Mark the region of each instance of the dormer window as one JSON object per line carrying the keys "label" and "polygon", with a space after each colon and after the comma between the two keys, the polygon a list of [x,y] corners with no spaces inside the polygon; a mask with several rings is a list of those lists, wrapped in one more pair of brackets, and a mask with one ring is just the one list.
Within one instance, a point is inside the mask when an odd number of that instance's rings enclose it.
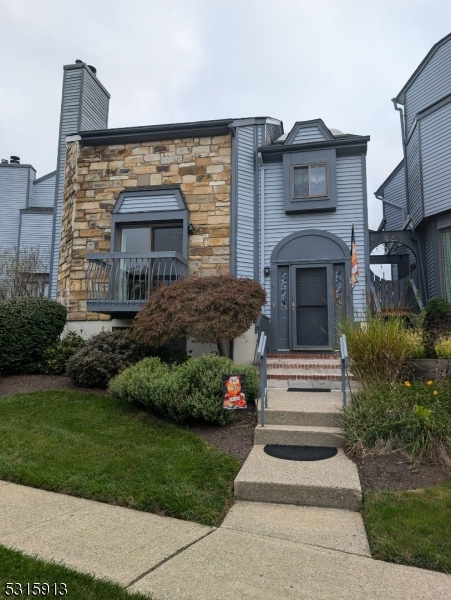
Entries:
{"label": "dormer window", "polygon": [[327,164],[311,164],[313,165],[297,166],[293,166],[293,199],[304,199],[320,197],[327,197]]}
{"label": "dormer window", "polygon": [[336,157],[336,149],[326,149],[322,150],[313,150],[302,152],[285,152],[283,156],[284,191],[284,205],[286,214],[292,214],[310,212],[335,211],[337,206]]}

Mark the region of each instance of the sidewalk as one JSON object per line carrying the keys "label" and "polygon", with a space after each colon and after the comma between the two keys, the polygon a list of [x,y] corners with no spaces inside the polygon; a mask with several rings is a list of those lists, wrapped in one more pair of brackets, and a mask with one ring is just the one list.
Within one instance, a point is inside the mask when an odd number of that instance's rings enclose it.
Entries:
{"label": "sidewalk", "polygon": [[[112,580],[133,591],[151,594],[153,600],[345,600],[451,600],[451,576],[424,570],[376,561],[366,556],[367,550],[358,540],[358,528],[349,534],[357,537],[357,543],[350,540],[347,552],[334,542],[332,509],[306,509],[310,511],[328,510],[329,526],[317,518],[319,513],[303,512],[303,507],[286,507],[254,504],[254,519],[242,518],[250,507],[237,503],[220,528],[210,528],[192,523],[58,494],[0,481],[0,544],[46,559],[61,562],[72,568]],[[302,517],[296,529],[293,511],[298,510]],[[277,519],[269,524],[266,520],[277,514]]]}

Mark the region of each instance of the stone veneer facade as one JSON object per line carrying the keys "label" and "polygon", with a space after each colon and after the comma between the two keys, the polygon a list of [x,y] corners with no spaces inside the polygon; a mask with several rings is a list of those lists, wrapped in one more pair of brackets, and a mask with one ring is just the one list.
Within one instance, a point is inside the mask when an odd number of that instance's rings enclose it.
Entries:
{"label": "stone veneer facade", "polygon": [[231,134],[214,137],[178,139],[155,142],[92,147],[83,145],[77,141],[69,142],[67,146],[65,183],[63,203],[61,244],[58,279],[58,300],[68,307],[68,321],[83,321],[110,320],[109,315],[87,312],[85,278],[87,263],[85,255],[89,253],[114,251],[110,248],[111,236],[111,213],[121,191],[130,188],[179,184],[190,212],[190,223],[195,227],[195,234],[189,237],[189,273],[203,276],[229,273],[230,258]]}

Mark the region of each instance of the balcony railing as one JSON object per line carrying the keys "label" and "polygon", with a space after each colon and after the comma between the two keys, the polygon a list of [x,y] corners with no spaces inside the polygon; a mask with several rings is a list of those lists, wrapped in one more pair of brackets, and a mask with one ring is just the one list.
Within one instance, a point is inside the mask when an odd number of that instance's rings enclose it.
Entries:
{"label": "balcony railing", "polygon": [[173,252],[121,253],[122,252],[87,254],[88,266],[86,274],[87,306],[87,311],[113,313],[133,313],[138,311],[148,300],[153,293],[159,286],[172,284],[188,276],[188,261],[178,253]]}

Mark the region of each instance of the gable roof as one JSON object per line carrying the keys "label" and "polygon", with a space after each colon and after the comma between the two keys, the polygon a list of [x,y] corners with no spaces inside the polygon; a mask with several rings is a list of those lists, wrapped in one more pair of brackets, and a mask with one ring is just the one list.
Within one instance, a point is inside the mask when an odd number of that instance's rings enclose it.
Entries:
{"label": "gable roof", "polygon": [[399,171],[404,165],[404,159],[401,160],[401,161],[390,174],[386,179],[379,187],[374,194],[376,198],[379,196],[383,196],[383,192],[386,186],[389,184]]}
{"label": "gable roof", "polygon": [[304,129],[315,127],[321,132],[326,140],[331,140],[335,139],[333,135],[330,131],[325,124],[322,119],[313,119],[315,120],[304,121],[300,121],[296,122],[284,141],[284,145],[290,145],[293,141],[300,130],[306,128]]}
{"label": "gable roof", "polygon": [[422,71],[440,47],[446,44],[451,38],[451,34],[449,34],[443,38],[436,43],[431,49],[417,68],[401,90],[396,97],[396,101],[400,104],[404,104],[405,100],[405,93]]}

